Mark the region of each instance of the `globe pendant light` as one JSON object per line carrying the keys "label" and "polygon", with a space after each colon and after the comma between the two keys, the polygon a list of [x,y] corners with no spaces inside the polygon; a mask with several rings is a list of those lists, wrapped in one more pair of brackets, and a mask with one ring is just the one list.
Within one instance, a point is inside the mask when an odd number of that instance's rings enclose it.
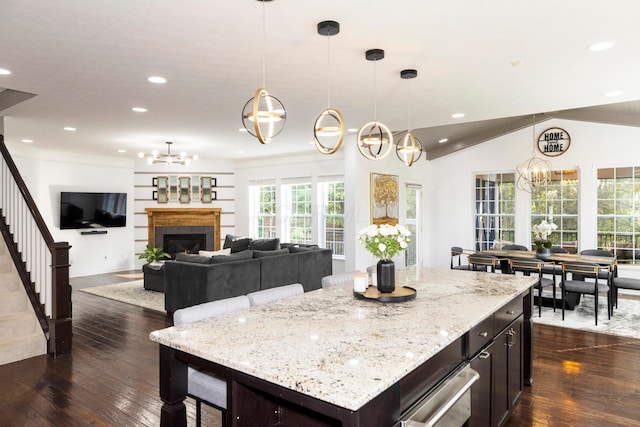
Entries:
{"label": "globe pendant light", "polygon": [[407,109],[408,113],[408,122],[407,131],[403,138],[397,143],[396,149],[396,153],[399,159],[406,165],[410,167],[421,157],[422,151],[422,145],[418,138],[416,138],[412,131],[410,123],[410,102],[409,79],[417,78],[417,70],[413,69],[404,69],[400,74],[402,79],[407,79],[407,93],[408,105]]}
{"label": "globe pendant light", "polygon": [[389,154],[393,145],[393,135],[387,126],[377,120],[377,106],[376,79],[376,62],[384,58],[384,50],[380,49],[371,49],[365,52],[365,58],[369,61],[374,61],[374,120],[363,125],[359,130],[357,136],[357,147],[361,154],[366,158],[372,160],[381,160]]}
{"label": "globe pendant light", "polygon": [[[323,110],[315,120],[313,133],[315,146],[318,151],[323,154],[333,154],[339,149],[344,139],[345,133],[345,129],[343,116],[340,111],[330,106],[330,79],[328,74],[327,79],[327,109]],[[318,23],[317,28],[318,33],[327,37],[327,47],[328,69],[330,71],[330,64],[329,59],[330,55],[329,42],[330,37],[339,33],[340,28],[338,22],[334,21],[325,21]],[[327,141],[327,139],[338,137],[333,148]]]}
{"label": "globe pendant light", "polygon": [[262,9],[263,39],[263,86],[256,90],[254,97],[248,100],[244,106],[242,113],[242,117],[243,125],[248,132],[259,140],[260,144],[267,144],[283,130],[286,119],[286,111],[282,103],[268,92],[266,88],[266,60],[265,56],[266,48],[265,3],[272,0],[257,0],[263,3]]}
{"label": "globe pendant light", "polygon": [[550,161],[535,156],[536,144],[535,121],[535,116],[534,114],[532,127],[533,131],[533,144],[532,157],[517,165],[516,169],[518,177],[517,178],[517,188],[524,191],[531,193],[538,187],[550,184],[551,180],[551,170],[552,166]]}

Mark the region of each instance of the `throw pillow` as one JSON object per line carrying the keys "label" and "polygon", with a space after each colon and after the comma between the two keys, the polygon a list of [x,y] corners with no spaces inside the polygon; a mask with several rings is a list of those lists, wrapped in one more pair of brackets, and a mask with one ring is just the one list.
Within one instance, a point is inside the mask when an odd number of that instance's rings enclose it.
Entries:
{"label": "throw pillow", "polygon": [[273,238],[271,239],[260,239],[252,240],[249,246],[249,249],[256,250],[266,251],[273,250],[277,250],[281,249],[280,244],[280,238]]}
{"label": "throw pillow", "polygon": [[280,249],[278,250],[268,250],[264,251],[260,250],[253,250],[253,257],[255,258],[259,258],[278,255],[289,254],[289,249]]}
{"label": "throw pillow", "polygon": [[179,252],[181,253],[176,253],[175,261],[180,261],[201,264],[211,264],[211,257],[206,256],[202,256],[194,254],[190,254]]}
{"label": "throw pillow", "polygon": [[210,258],[212,264],[217,264],[222,263],[239,261],[243,260],[252,259],[253,257],[253,251],[249,250],[239,252],[230,254],[231,255],[217,255]]}
{"label": "throw pillow", "polygon": [[200,250],[197,255],[204,256],[210,256],[208,257],[215,256],[226,256],[231,254],[231,248],[221,249],[223,250],[214,251],[210,251]]}
{"label": "throw pillow", "polygon": [[224,249],[230,248],[232,253],[240,252],[249,249],[249,245],[252,239],[249,237],[244,237],[227,234],[223,246]]}

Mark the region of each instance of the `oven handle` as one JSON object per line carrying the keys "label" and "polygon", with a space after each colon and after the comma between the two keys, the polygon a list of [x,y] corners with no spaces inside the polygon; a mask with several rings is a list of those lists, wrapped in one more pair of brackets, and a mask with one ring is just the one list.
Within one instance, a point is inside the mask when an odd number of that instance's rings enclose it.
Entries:
{"label": "oven handle", "polygon": [[[459,377],[469,376],[463,384],[459,385],[456,391],[429,419],[424,422],[421,422],[413,420],[409,421],[409,424],[405,422],[400,425],[409,425],[412,427],[430,427],[435,425],[445,415],[472,386],[480,377],[479,373],[467,366],[465,369],[460,370],[455,376],[448,381],[448,384],[445,384],[441,387],[446,388],[453,385],[452,383]],[[428,404],[428,397],[424,405]]]}

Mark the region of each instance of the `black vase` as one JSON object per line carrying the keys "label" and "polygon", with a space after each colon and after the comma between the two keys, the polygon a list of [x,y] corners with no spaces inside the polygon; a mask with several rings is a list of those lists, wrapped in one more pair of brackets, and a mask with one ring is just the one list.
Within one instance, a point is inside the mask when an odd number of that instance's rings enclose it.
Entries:
{"label": "black vase", "polygon": [[392,293],[395,289],[395,265],[393,261],[389,260],[380,260],[377,264],[377,288],[380,293]]}

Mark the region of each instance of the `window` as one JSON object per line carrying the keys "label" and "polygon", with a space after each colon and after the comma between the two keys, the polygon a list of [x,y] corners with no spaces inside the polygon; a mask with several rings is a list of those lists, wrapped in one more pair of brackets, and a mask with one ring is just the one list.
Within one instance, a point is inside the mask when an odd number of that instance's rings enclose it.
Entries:
{"label": "window", "polygon": [[276,185],[257,185],[250,188],[251,199],[256,206],[252,210],[254,213],[254,223],[252,227],[252,234],[259,238],[275,238],[277,233],[276,216],[277,205],[276,196]]}
{"label": "window", "polygon": [[344,257],[345,253],[344,242],[344,182],[324,182],[319,185],[319,191],[322,202],[323,208],[322,218],[320,224],[320,246],[334,250],[332,255]]}
{"label": "window", "polygon": [[638,263],[640,259],[640,166],[635,167],[613,168],[598,169],[597,176],[597,241],[598,249],[614,250],[619,261],[626,263]]}
{"label": "window", "polygon": [[534,189],[531,196],[532,205],[531,210],[531,226],[538,224],[543,220],[555,223],[558,228],[548,237],[554,246],[560,246],[575,254],[578,247],[578,170],[564,170],[562,171],[551,171],[551,182],[547,185]]}
{"label": "window", "polygon": [[514,243],[515,233],[515,182],[513,173],[499,174],[484,174],[476,175],[475,223],[475,250],[481,250],[495,248],[500,248],[506,244]]}
{"label": "window", "polygon": [[289,213],[285,227],[286,240],[293,243],[303,243],[308,244],[312,243],[312,189],[310,183],[299,183],[282,186],[287,199],[287,209]]}
{"label": "window", "polygon": [[408,266],[417,265],[419,256],[418,250],[420,246],[419,243],[419,224],[421,200],[421,192],[422,188],[420,185],[412,184],[406,184],[405,189],[405,226],[411,233],[411,234],[407,249],[405,252],[405,265]]}

